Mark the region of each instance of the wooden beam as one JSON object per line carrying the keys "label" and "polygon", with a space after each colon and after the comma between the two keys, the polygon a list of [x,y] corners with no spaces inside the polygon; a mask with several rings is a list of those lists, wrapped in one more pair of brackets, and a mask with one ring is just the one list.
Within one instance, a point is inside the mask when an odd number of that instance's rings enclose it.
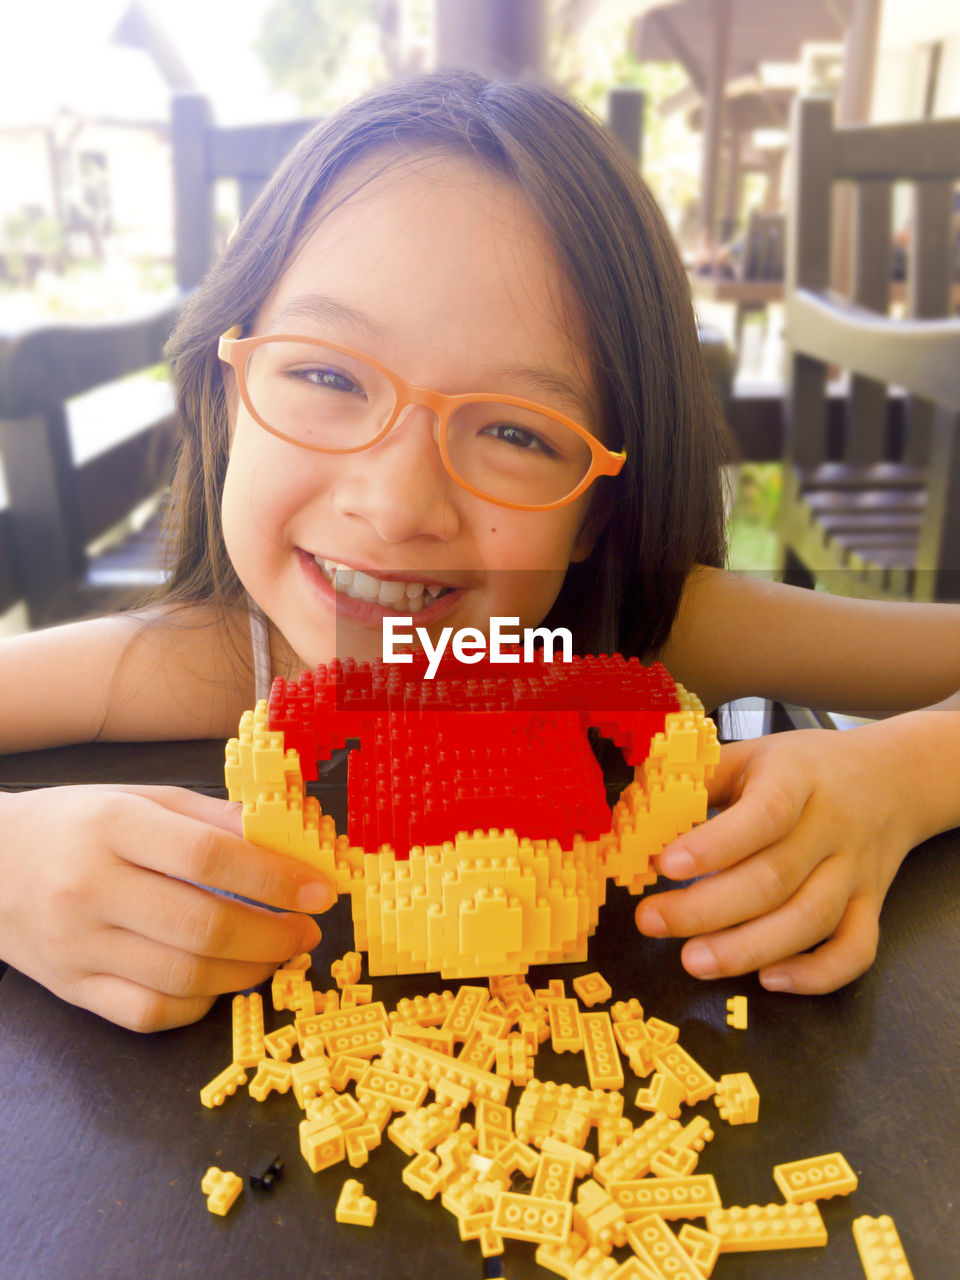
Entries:
{"label": "wooden beam", "polygon": [[[869,119],[872,99],[879,40],[881,0],[856,0],[845,37],[843,72],[836,112],[836,121],[839,126],[864,123]],[[835,287],[842,292],[848,292],[852,273],[854,215],[852,193],[848,188],[839,187],[833,194],[833,215],[834,235],[832,277]]]}
{"label": "wooden beam", "polygon": [[723,134],[725,95],[731,21],[731,0],[715,0],[713,7],[712,49],[704,99],[704,122],[701,170],[701,231],[707,235],[710,245],[714,243],[717,203],[719,155]]}

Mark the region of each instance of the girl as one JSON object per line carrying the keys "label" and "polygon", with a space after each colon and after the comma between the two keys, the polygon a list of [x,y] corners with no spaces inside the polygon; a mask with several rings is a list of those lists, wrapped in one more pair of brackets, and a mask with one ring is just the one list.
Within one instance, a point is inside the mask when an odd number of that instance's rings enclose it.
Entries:
{"label": "girl", "polygon": [[[382,617],[413,612],[425,627],[486,625],[493,614],[572,628],[576,650],[657,657],[710,708],[747,693],[893,718],[843,734],[796,733],[724,747],[710,796],[725,812],[665,849],[661,873],[694,884],[641,900],[637,924],[645,935],[686,937],[683,965],[703,979],[757,970],[768,989],[821,993],[849,981],[872,962],[883,895],[909,848],[960,820],[956,775],[960,727],[960,608],[865,604],[725,573],[718,423],[704,375],[686,281],[655,203],[597,124],[551,92],[460,75],[424,77],[380,90],[325,121],[293,153],[191,301],[170,344],[184,438],[171,503],[173,569],[165,596],[139,613],[73,624],[0,645],[3,751],[93,739],[228,736],[265,681],[341,655],[378,656]],[[329,905],[329,889],[307,866],[243,842],[235,807],[175,789],[88,787],[2,796],[0,955],[68,999],[138,1030],[195,1020],[219,993],[253,986],[319,936],[310,914]],[[304,417],[297,412],[305,387],[337,398],[336,413]],[[435,394],[478,396],[467,416]],[[199,888],[223,890],[282,909],[277,913]],[[482,444],[482,457],[460,451],[462,439]]]}

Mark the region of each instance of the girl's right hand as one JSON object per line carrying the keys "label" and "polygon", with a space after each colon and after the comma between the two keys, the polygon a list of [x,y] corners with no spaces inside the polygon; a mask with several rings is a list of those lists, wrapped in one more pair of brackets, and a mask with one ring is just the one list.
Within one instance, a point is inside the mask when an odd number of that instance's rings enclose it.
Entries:
{"label": "girl's right hand", "polygon": [[[241,836],[240,806],[174,787],[77,786],[0,795],[0,957],[65,999],[133,1030],[150,1031],[186,1024],[204,1015],[219,993],[243,990],[265,981],[285,960],[316,947],[321,931],[305,912],[323,911],[335,898],[333,891],[311,866],[246,842]],[[285,909],[280,913],[212,893],[201,884]]]}

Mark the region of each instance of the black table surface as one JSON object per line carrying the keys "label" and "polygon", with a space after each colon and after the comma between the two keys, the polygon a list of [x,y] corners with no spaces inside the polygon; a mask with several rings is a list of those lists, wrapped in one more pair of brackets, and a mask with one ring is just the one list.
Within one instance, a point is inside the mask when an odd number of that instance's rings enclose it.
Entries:
{"label": "black table surface", "polygon": [[[312,1175],[299,1153],[297,1123],[302,1115],[291,1095],[256,1103],[242,1089],[217,1110],[203,1108],[198,1092],[231,1058],[230,1003],[224,996],[198,1025],[146,1037],[128,1032],[59,1000],[21,974],[9,969],[0,983],[0,1115],[5,1157],[0,1166],[0,1277],[4,1280],[106,1280],[135,1277],[249,1280],[322,1277],[344,1280],[469,1280],[500,1272],[482,1261],[477,1243],[460,1243],[454,1217],[401,1184],[405,1156],[387,1139],[359,1171],[344,1164]],[[957,1084],[960,1033],[960,831],[931,840],[907,858],[884,907],[879,959],[866,976],[827,998],[795,998],[763,992],[753,977],[707,984],[690,979],[678,965],[678,943],[642,940],[634,930],[630,895],[612,889],[586,963],[531,971],[533,986],[599,969],[613,986],[615,1000],[638,996],[646,1012],[680,1025],[680,1043],[714,1076],[747,1070],[760,1091],[760,1123],[731,1128],[708,1101],[694,1110],[711,1118],[716,1137],[703,1152],[697,1172],[714,1174],[725,1205],[780,1202],[773,1165],[840,1150],[860,1176],[856,1193],[820,1204],[830,1237],[824,1248],[720,1256],[715,1280],[863,1280],[850,1224],[860,1214],[893,1216],[917,1280],[951,1280],[960,1275],[960,1113]],[[221,742],[68,748],[0,759],[0,786],[7,788],[93,780],[178,782],[217,792],[220,785]],[[208,1214],[199,1181],[210,1164],[246,1175],[263,1155],[283,1158],[286,1172],[271,1193],[245,1191],[225,1219]],[[348,903],[320,918],[325,937],[314,955],[314,986],[330,987],[329,963],[353,947]],[[346,1177],[357,1177],[379,1205],[374,1229],[336,1224],[333,1206]],[[391,1006],[402,996],[457,986],[428,975],[374,979],[374,996]],[[535,1062],[539,1078],[587,1083],[580,1055],[555,1055],[547,1043]],[[509,1242],[498,1266],[515,1280],[550,1274],[534,1266],[533,1246]],[[740,1032],[726,1026],[726,998],[739,992],[749,996],[749,1028]],[[333,779],[320,800],[339,819],[343,811],[343,784]],[[637,1083],[627,1070],[626,1112],[636,1124],[646,1117],[632,1106]],[[268,1027],[290,1018],[267,1010]]]}

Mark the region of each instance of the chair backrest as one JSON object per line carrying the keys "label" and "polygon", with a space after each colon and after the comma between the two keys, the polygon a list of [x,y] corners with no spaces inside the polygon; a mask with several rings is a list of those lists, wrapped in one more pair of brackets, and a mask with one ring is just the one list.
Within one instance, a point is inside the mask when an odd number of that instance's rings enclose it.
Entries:
{"label": "chair backrest", "polygon": [[[219,128],[212,123],[208,103],[192,93],[173,99],[171,133],[174,177],[176,296],[147,315],[112,324],[62,324],[42,326],[24,333],[0,337],[0,449],[9,505],[0,515],[0,604],[24,597],[34,626],[63,618],[73,611],[73,587],[86,574],[88,545],[169,483],[175,451],[176,428],[169,410],[153,416],[143,428],[78,466],[72,458],[67,401],[159,364],[184,297],[194,288],[216,254],[216,183],[226,178],[237,181],[241,216],[288,150],[314,121]],[[3,548],[10,552],[5,572]]]}
{"label": "chair backrest", "polygon": [[[955,413],[960,406],[956,321],[948,319],[956,308],[951,266],[953,188],[960,179],[960,119],[835,128],[829,98],[796,99],[793,124],[793,177],[788,219],[786,279],[786,334],[790,367],[786,422],[786,459],[802,466],[815,465],[833,456],[850,463],[925,462],[931,454],[932,402]],[[907,278],[903,291],[908,319],[890,319],[893,186],[902,181],[912,187]],[[829,293],[834,243],[834,191],[842,183],[852,184],[854,193],[853,265],[850,297],[845,300]],[[832,366],[851,372],[844,438],[831,456],[826,427],[826,383]],[[899,402],[887,394],[892,385],[908,392],[907,413],[894,414]]]}
{"label": "chair backrest", "polygon": [[175,259],[177,284],[185,293],[196,285],[217,254],[215,191],[217,183],[225,179],[236,183],[238,214],[242,218],[280,162],[316,121],[306,118],[285,122],[238,126],[214,126],[209,104],[201,94],[178,94],[173,98],[171,122],[174,174]]}
{"label": "chair backrest", "polygon": [[749,216],[745,237],[742,276],[744,280],[780,281],[784,280],[785,264],[785,240],[786,222],[784,214],[777,212],[767,212],[752,210]]}

